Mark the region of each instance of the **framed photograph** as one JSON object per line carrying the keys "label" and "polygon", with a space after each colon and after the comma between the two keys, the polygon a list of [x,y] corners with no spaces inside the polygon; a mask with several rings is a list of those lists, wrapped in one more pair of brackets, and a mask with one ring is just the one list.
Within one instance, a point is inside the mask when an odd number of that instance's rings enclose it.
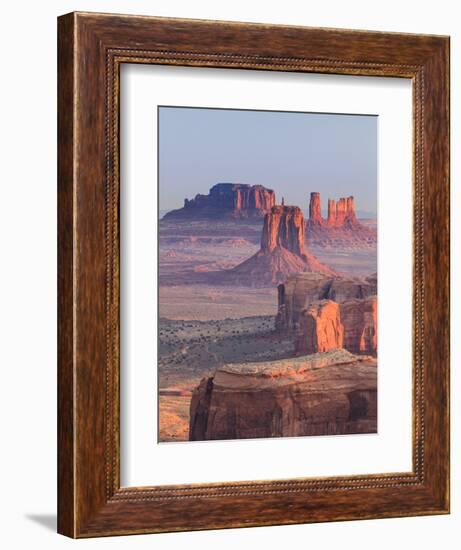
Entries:
{"label": "framed photograph", "polygon": [[58,531],[70,538],[438,514],[449,513],[449,37],[71,12],[58,19],[58,231],[59,235],[58,388]]}

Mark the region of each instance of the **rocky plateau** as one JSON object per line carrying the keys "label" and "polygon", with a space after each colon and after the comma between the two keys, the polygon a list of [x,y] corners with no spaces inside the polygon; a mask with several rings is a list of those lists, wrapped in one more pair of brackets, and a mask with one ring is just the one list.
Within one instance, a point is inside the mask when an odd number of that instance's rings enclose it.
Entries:
{"label": "rocky plateau", "polygon": [[193,391],[190,408],[189,440],[234,439],[348,434],[355,433],[375,433],[377,428],[377,408],[376,389],[377,371],[375,358],[367,356],[356,356],[345,350],[334,349],[329,352],[275,361],[224,365],[216,370],[214,376],[205,377]]}
{"label": "rocky plateau", "polygon": [[183,207],[169,212],[164,216],[164,220],[181,219],[216,219],[229,218],[233,219],[262,218],[275,204],[275,192],[261,185],[252,185],[237,183],[218,183],[209,190],[208,195],[198,194],[192,199],[185,198]]}

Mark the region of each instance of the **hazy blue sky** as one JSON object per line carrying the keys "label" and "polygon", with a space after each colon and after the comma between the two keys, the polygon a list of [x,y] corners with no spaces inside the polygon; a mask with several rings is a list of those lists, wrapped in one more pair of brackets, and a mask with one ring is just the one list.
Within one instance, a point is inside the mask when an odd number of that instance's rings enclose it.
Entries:
{"label": "hazy blue sky", "polygon": [[222,182],[260,184],[275,190],[278,204],[285,196],[285,204],[293,204],[307,210],[310,191],[321,192],[322,210],[326,209],[327,199],[351,195],[355,197],[357,210],[375,213],[377,209],[377,117],[371,116],[210,109],[159,107],[159,165],[160,209],[167,210],[183,206],[184,198],[192,198],[198,193],[206,194],[215,183]]}

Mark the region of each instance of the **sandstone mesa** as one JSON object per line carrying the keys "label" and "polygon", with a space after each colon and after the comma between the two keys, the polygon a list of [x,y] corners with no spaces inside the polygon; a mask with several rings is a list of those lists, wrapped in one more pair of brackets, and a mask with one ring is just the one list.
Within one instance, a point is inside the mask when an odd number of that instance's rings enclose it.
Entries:
{"label": "sandstone mesa", "polygon": [[193,199],[185,199],[183,208],[178,209],[168,212],[163,219],[170,220],[174,219],[183,220],[198,218],[213,219],[227,218],[232,219],[261,218],[275,205],[275,192],[261,185],[251,185],[239,183],[216,183],[209,191],[208,195],[197,194]]}
{"label": "sandstone mesa", "polygon": [[377,423],[376,378],[376,358],[356,356],[344,350],[333,350],[325,353],[265,363],[226,365],[218,369],[213,377],[203,378],[191,398],[189,440],[208,440],[343,434],[348,433],[371,433],[376,431]]}

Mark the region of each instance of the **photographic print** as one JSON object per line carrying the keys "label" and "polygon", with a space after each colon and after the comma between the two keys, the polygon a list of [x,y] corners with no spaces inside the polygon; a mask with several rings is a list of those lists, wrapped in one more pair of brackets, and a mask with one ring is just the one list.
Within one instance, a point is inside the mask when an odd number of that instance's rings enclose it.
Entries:
{"label": "photographic print", "polygon": [[159,442],[337,435],[377,433],[377,115],[248,110],[163,106],[158,107],[158,233],[159,237],[158,280],[158,416]]}

